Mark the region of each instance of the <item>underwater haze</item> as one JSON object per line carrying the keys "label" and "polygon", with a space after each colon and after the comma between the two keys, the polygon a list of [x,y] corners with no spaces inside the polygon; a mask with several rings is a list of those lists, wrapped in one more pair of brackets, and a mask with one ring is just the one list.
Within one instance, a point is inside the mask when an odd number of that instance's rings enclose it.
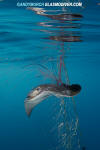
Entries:
{"label": "underwater haze", "polygon": [[[0,2],[0,150],[77,150],[100,150],[100,15],[100,3],[96,0],[83,2],[83,7],[35,7],[20,7],[16,6],[18,1],[16,0],[5,0]],[[61,98],[54,96],[49,97],[39,104],[34,108],[30,117],[27,116],[24,105],[24,102],[29,92],[36,87],[43,84],[56,84],[56,81],[54,77],[57,77],[61,78],[62,82],[68,84],[79,84],[82,89],[74,98]],[[59,70],[62,61],[63,69]]]}

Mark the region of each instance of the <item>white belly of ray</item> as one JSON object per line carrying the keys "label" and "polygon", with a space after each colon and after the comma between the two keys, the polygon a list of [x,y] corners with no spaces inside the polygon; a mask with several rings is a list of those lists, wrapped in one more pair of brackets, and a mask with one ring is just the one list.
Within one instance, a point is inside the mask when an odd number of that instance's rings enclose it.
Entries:
{"label": "white belly of ray", "polygon": [[53,95],[59,98],[64,97],[70,97],[69,94],[70,96],[70,92],[69,90],[67,94],[69,95],[65,96],[67,95],[63,95],[59,92],[51,91],[45,91],[45,90],[40,93],[39,94],[37,90],[33,90],[35,91],[31,91],[29,95],[30,95],[30,98],[26,98],[25,103],[24,101],[25,107],[25,109],[28,116],[30,116],[31,113],[34,107],[37,105],[49,96],[52,95]]}
{"label": "white belly of ray", "polygon": [[25,105],[25,109],[28,116],[30,116],[31,113],[33,108],[45,99],[49,96],[51,95],[46,91],[44,91],[42,92],[36,96],[30,99],[27,98],[24,103]]}

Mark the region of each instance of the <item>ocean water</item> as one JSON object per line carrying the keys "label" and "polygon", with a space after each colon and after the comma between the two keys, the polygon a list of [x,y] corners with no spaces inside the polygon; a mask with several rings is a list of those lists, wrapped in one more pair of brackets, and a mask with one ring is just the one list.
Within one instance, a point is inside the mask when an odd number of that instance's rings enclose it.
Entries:
{"label": "ocean water", "polygon": [[[43,7],[42,10],[16,6],[17,0],[11,1],[5,0],[0,2],[0,103],[0,150],[53,150],[100,150],[100,86],[99,88],[100,81],[100,15],[99,17],[100,9],[99,1],[93,1],[83,2],[83,8],[74,7],[76,8],[69,7],[65,8],[59,7]],[[68,84],[68,80],[72,84],[77,84],[81,85],[82,89],[80,93],[72,99],[66,98],[63,100],[54,96],[48,98],[35,107],[30,117],[27,116],[24,106],[24,101],[31,89],[42,84],[51,83],[55,84],[55,81],[52,76],[59,77],[59,66],[61,58],[63,59],[65,68],[62,69],[61,76],[63,82]]]}

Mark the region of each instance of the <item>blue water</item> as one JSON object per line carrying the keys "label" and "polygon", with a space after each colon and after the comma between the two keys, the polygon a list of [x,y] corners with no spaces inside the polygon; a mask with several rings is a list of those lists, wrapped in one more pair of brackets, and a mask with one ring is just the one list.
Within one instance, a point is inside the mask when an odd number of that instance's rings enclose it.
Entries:
{"label": "blue water", "polygon": [[[41,73],[41,69],[40,64],[46,66],[52,72],[58,72],[57,67],[61,54],[62,44],[64,44],[64,61],[67,68],[69,79],[71,84],[79,84],[82,86],[82,90],[74,99],[76,107],[79,120],[79,126],[81,134],[79,138],[81,143],[81,150],[83,146],[88,150],[100,150],[100,86],[99,88],[100,81],[100,15],[99,17],[100,9],[100,5],[97,5],[99,1],[90,1],[84,4],[84,8],[68,8],[68,12],[75,14],[76,13],[80,14],[82,17],[77,20],[72,20],[62,21],[58,19],[53,19],[47,16],[43,15],[39,15],[35,12],[24,7],[16,7],[17,0],[11,1],[5,0],[0,2],[0,102],[0,150],[7,150],[5,149],[14,150],[42,150],[57,149],[58,144],[57,139],[58,136],[56,114],[59,109],[60,100],[54,97],[51,97],[41,103],[34,109],[30,118],[27,117],[24,106],[24,101],[27,95],[31,89],[41,84],[48,83],[54,83],[55,81]],[[56,8],[61,10],[58,12],[54,11],[55,8],[43,8],[44,10],[52,10],[50,13],[52,16],[58,13],[62,13],[62,8]],[[65,83],[65,77],[63,72],[62,74],[62,78]],[[67,148],[60,147],[59,150],[67,150]],[[72,147],[72,150],[79,150],[74,147]],[[70,107],[71,111],[73,111],[73,107]],[[55,126],[53,133],[51,130]],[[63,36],[68,39],[62,39]],[[77,40],[76,42],[72,39],[74,38]],[[47,12],[48,16],[49,15],[48,11]]]}

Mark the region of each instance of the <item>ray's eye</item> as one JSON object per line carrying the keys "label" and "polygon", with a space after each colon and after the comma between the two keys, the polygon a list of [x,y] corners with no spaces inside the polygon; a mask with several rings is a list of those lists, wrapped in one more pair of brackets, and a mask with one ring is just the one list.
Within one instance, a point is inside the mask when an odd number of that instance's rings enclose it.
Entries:
{"label": "ray's eye", "polygon": [[39,88],[35,89],[39,91],[40,89],[40,87],[37,87]]}

